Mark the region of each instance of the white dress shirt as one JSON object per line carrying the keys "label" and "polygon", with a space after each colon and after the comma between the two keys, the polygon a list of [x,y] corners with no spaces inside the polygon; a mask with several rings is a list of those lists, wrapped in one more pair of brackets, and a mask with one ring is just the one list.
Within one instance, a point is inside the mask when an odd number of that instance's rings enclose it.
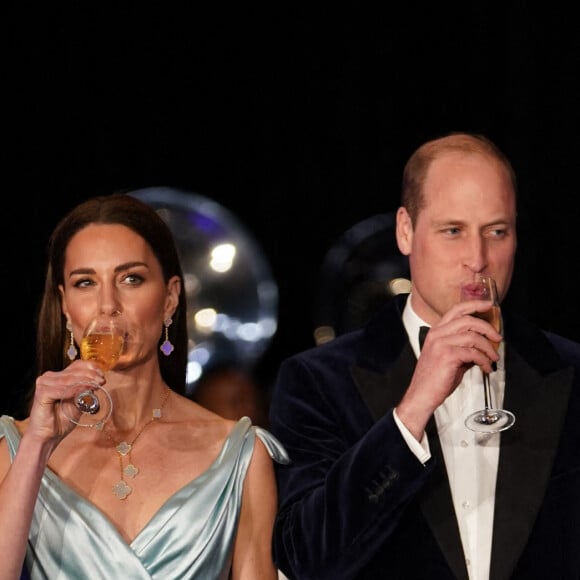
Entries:
{"label": "white dress shirt", "polygon": [[[466,372],[461,383],[445,402],[437,408],[434,415],[441,444],[470,580],[489,580],[496,479],[499,455],[500,434],[483,434],[470,431],[464,424],[465,416],[484,407],[484,395],[481,371],[476,365]],[[413,310],[409,298],[403,314],[403,321],[415,354],[419,356],[419,328],[426,325]],[[500,346],[500,359],[497,364],[497,371],[490,375],[493,405],[502,406],[505,383],[504,360],[504,342]],[[395,420],[410,448],[421,462],[425,462],[431,455],[426,435],[420,443],[414,438],[401,422],[395,412]]]}

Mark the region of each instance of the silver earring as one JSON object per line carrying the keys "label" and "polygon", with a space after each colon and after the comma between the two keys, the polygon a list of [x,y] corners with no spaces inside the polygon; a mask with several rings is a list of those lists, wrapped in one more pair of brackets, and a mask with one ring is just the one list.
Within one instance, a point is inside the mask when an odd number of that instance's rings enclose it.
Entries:
{"label": "silver earring", "polygon": [[72,326],[71,322],[67,318],[66,328],[69,332],[70,338],[70,343],[66,353],[70,361],[77,359],[78,351],[75,345],[74,340],[74,336],[72,330]]}
{"label": "silver earring", "polygon": [[171,316],[164,321],[165,334],[165,338],[164,342],[160,345],[160,349],[162,353],[166,356],[170,356],[174,349],[174,345],[170,342],[168,332],[169,327],[173,322]]}

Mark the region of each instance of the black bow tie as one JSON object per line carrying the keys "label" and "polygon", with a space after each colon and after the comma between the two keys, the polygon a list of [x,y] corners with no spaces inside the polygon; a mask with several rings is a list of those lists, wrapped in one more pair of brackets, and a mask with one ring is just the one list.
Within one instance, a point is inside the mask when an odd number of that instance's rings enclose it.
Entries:
{"label": "black bow tie", "polygon": [[419,341],[420,349],[422,349],[427,334],[430,329],[430,327],[426,326],[420,326],[419,333]]}

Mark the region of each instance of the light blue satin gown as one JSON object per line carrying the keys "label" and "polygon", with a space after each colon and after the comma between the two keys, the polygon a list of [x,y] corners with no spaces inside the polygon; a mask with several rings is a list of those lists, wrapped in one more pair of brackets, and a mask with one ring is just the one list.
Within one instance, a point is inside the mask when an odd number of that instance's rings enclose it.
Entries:
{"label": "light blue satin gown", "polygon": [[[91,503],[71,489],[47,467],[43,476],[30,530],[25,565],[32,580],[111,579],[143,580],[148,579],[179,580],[183,579],[226,580],[230,573],[235,535],[239,518],[244,480],[257,436],[262,440],[274,462],[288,463],[289,459],[282,445],[268,431],[252,425],[248,417],[240,419],[226,440],[218,456],[207,471],[191,481],[169,498],[132,542],[128,545],[110,521]],[[12,459],[20,443],[20,436],[11,417],[1,416],[0,421],[0,438],[6,437]]]}

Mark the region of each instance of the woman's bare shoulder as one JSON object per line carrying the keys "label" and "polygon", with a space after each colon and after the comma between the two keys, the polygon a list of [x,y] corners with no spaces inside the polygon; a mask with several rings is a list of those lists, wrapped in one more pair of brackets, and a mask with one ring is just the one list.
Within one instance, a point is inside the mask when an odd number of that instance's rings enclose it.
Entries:
{"label": "woman's bare shoulder", "polygon": [[213,446],[222,444],[235,426],[237,421],[227,419],[205,408],[199,404],[184,396],[180,395],[176,395],[170,410],[171,415],[168,418],[169,422],[179,426],[182,431],[188,434],[200,444]]}

